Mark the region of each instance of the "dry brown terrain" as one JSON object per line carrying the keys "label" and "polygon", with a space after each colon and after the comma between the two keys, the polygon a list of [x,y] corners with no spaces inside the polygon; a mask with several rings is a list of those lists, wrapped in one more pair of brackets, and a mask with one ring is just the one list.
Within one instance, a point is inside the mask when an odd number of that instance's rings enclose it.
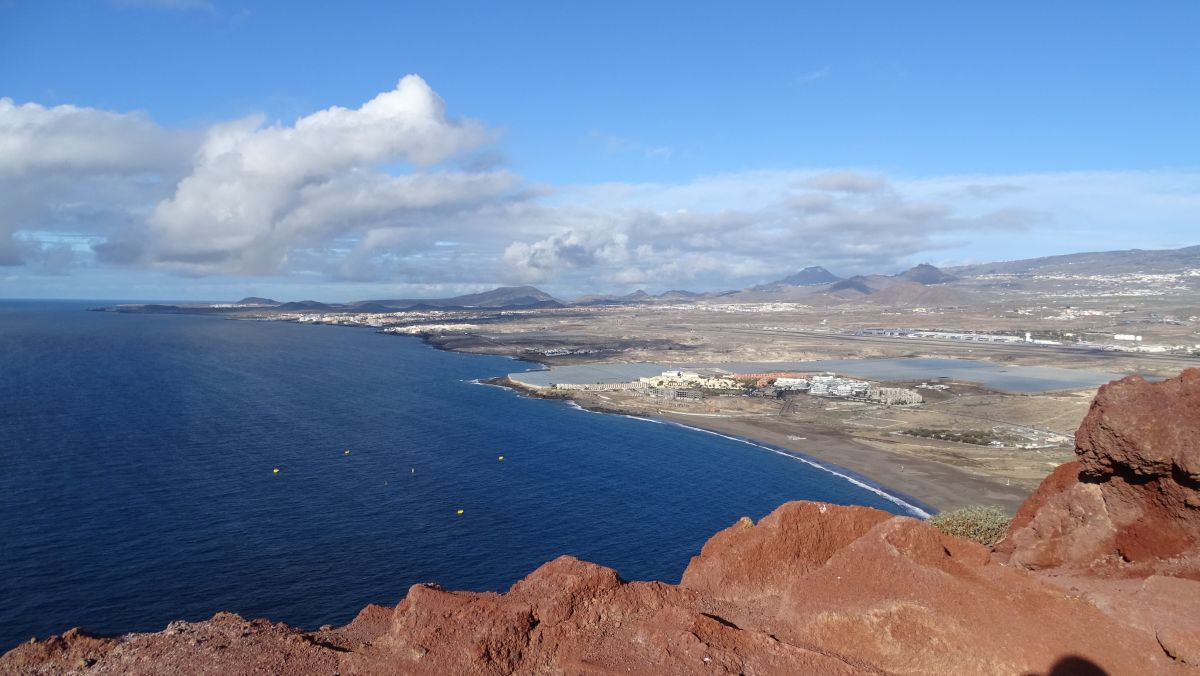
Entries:
{"label": "dry brown terrain", "polygon": [[[878,304],[850,302],[824,306],[784,303],[733,304],[719,303],[641,305],[541,311],[466,335],[432,337],[433,342],[449,349],[511,355],[554,365],[603,361],[674,363],[754,362],[883,357],[943,357],[1165,377],[1200,361],[1192,355],[1088,351],[1061,346],[954,343],[948,341],[849,335],[864,327],[897,327],[1019,334],[1024,331],[1066,334],[1138,331],[1147,342],[1200,343],[1195,319],[1172,323],[1140,323],[1130,330],[1123,308],[1136,301],[1139,317],[1188,312],[1190,298],[1167,301],[1139,299],[1072,300],[1075,319],[1059,319],[1067,309],[1047,305],[1036,316],[1014,311],[1012,299],[953,309],[881,308]],[[845,467],[942,510],[985,502],[1013,510],[1051,469],[1071,456],[1071,434],[1085,414],[1094,389],[1036,394],[1012,394],[987,390],[970,383],[953,383],[947,393],[923,391],[927,403],[915,408],[888,407],[856,402],[798,397],[785,402],[737,397],[710,397],[701,402],[669,401],[626,393],[571,393],[581,405],[598,409],[654,416],[766,442]],[[992,435],[1005,443],[1000,448],[911,435],[918,429]],[[1089,308],[1111,316],[1087,315]]]}

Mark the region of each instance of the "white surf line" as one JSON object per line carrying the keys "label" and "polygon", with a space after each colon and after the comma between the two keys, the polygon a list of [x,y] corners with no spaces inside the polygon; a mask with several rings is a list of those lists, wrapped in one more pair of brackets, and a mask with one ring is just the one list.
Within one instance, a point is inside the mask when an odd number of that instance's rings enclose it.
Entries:
{"label": "white surf line", "polygon": [[491,387],[507,390],[516,391],[512,387],[486,382],[482,379],[471,379],[469,380],[462,380],[459,382],[464,382],[468,384]]}
{"label": "white surf line", "polygon": [[627,414],[613,414],[591,410],[581,406],[573,400],[567,399],[566,403],[572,408],[583,412],[604,415],[613,415],[658,424],[668,424],[717,436],[749,445],[801,462],[833,475],[879,496],[901,507],[920,519],[929,519],[931,514],[888,492],[850,476],[837,471],[823,464],[795,454],[790,453],[745,439],[673,421],[661,420]]}
{"label": "white surf line", "polygon": [[655,421],[664,422],[684,428],[703,432],[746,444],[799,461],[838,477],[850,483],[875,494],[905,509],[915,516],[922,519],[927,519],[932,515],[888,492],[843,473],[837,471],[823,464],[804,457],[745,439],[702,428],[695,427],[672,421]]}
{"label": "white surf line", "polygon": [[678,411],[662,411],[660,408],[659,413],[668,413],[672,415],[688,416],[693,417],[722,418],[742,418],[765,417],[778,417],[777,413],[741,414],[698,413]]}
{"label": "white surf line", "polygon": [[663,424],[666,422],[650,418],[628,414],[617,414],[624,417],[647,422],[657,424]]}

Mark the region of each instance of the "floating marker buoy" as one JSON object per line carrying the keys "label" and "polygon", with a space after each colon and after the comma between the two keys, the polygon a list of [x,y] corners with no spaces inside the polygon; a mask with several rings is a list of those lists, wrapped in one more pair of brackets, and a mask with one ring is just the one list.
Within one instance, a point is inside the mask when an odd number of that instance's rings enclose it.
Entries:
{"label": "floating marker buoy", "polygon": [[460,516],[464,514],[464,509],[458,509],[456,514]]}
{"label": "floating marker buoy", "polygon": [[274,468],[273,470],[273,474],[277,474],[280,473],[280,469],[278,468]]}
{"label": "floating marker buoy", "polygon": [[344,450],[344,455],[350,455],[350,451],[351,450],[348,449]]}
{"label": "floating marker buoy", "polygon": [[499,461],[503,461],[505,459],[503,455],[501,455],[497,457]]}
{"label": "floating marker buoy", "polygon": [[415,474],[415,468],[412,468],[411,470],[411,474]]}

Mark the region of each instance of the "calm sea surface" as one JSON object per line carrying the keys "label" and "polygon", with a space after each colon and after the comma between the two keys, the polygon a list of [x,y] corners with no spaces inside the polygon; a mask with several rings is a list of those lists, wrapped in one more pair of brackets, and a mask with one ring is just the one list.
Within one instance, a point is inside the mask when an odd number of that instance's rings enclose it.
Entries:
{"label": "calm sea surface", "polygon": [[624,578],[675,581],[708,537],[745,514],[758,519],[786,500],[810,499],[903,511],[875,493],[796,460],[711,434],[626,417],[596,414],[469,381],[514,371],[511,359],[437,352],[415,339],[381,335],[369,330],[183,316],[121,315],[83,311],[96,303],[0,302],[0,652],[29,637],[57,633],[77,625],[96,632],[159,630],[173,619],[201,620],[222,609],[306,627],[344,623],[368,602],[395,604],[415,582],[436,581],[452,589],[503,590],[547,560],[565,553],[616,568]]}

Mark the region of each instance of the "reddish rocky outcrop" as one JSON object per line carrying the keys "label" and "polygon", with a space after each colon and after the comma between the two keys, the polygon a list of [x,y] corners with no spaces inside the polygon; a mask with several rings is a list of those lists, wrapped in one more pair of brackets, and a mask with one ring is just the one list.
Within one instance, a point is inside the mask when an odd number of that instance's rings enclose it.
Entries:
{"label": "reddish rocky outcrop", "polygon": [[1076,435],[1077,461],[1059,467],[1021,507],[1004,542],[997,549],[998,558],[1029,569],[1075,569],[1101,575],[1145,576],[1158,572],[1200,580],[1200,369],[1189,369],[1175,378],[1152,384],[1135,375],[1101,387]]}
{"label": "reddish rocky outcrop", "polygon": [[1021,509],[1006,540],[994,551],[941,533],[919,521],[865,508],[802,502],[786,503],[756,525],[746,518],[713,537],[688,566],[679,585],[622,581],[613,570],[564,556],[544,565],[503,594],[451,592],[432,585],[415,585],[395,608],[369,607],[346,627],[311,632],[223,613],[203,623],[174,623],[162,632],[96,639],[75,630],[51,639],[26,643],[0,658],[0,673],[170,674],[174,673],[419,674],[694,674],[1156,674],[1189,673],[1200,664],[1200,584],[1194,576],[1200,512],[1196,498],[1197,441],[1200,437],[1200,371],[1188,371],[1179,378],[1153,385],[1129,378],[1103,387],[1077,436],[1079,460],[1055,471]]}

